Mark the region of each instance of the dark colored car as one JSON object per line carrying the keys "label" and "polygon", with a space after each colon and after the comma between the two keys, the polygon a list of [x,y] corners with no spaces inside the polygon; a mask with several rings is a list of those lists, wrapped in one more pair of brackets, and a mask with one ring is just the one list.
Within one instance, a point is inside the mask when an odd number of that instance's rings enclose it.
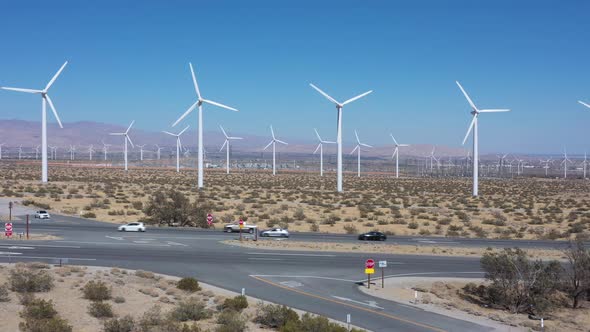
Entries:
{"label": "dark colored car", "polygon": [[359,240],[372,241],[384,241],[388,238],[387,237],[384,233],[373,231],[371,232],[369,232],[361,234],[358,237]]}

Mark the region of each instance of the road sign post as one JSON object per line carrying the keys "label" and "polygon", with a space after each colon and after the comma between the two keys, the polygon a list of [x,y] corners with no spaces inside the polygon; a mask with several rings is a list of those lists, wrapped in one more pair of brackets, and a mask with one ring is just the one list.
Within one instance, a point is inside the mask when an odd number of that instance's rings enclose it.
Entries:
{"label": "road sign post", "polygon": [[28,241],[29,238],[29,216],[27,213],[26,218],[26,237]]}
{"label": "road sign post", "polygon": [[368,278],[368,287],[370,290],[371,279],[371,275],[374,274],[375,261],[372,259],[367,259],[365,263],[365,274],[367,274]]}
{"label": "road sign post", "polygon": [[387,261],[383,260],[382,260],[378,262],[379,266],[380,269],[381,267],[382,284],[382,288],[384,288],[384,268],[388,267],[387,266]]}
{"label": "road sign post", "polygon": [[11,221],[11,215],[13,204],[11,200],[8,205],[9,205],[9,221]]}

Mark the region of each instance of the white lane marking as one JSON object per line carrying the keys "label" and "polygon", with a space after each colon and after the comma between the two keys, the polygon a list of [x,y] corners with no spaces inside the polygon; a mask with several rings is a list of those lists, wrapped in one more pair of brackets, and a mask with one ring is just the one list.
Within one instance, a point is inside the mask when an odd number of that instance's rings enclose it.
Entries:
{"label": "white lane marking", "polygon": [[282,259],[274,258],[247,258],[250,260],[256,260],[273,261],[279,261]]}
{"label": "white lane marking", "polygon": [[326,254],[309,254],[289,253],[281,253],[261,252],[246,252],[246,254],[253,255],[268,255],[289,256],[296,256],[317,257],[336,257],[336,255]]}
{"label": "white lane marking", "polygon": [[170,247],[170,245],[166,244],[147,244],[139,243],[119,242],[91,242],[71,241],[57,241],[60,242],[71,243],[90,244],[111,245],[141,245],[166,247]]}
{"label": "white lane marking", "polygon": [[331,296],[334,298],[338,299],[342,301],[346,301],[350,302],[367,306],[372,308],[383,309],[385,308],[383,308],[378,306],[376,301],[365,301],[367,302],[358,301],[347,298],[336,296]]}
{"label": "white lane marking", "polygon": [[167,240],[167,244],[171,245],[184,246],[188,246],[185,244],[176,242],[168,241]]}
{"label": "white lane marking", "polygon": [[0,255],[22,255],[22,253],[14,252],[0,252]]}
{"label": "white lane marking", "polygon": [[12,250],[16,249],[25,250],[35,249],[36,248],[30,247],[13,246],[7,246],[9,247],[3,246],[0,247],[0,248],[7,249],[14,249]]}
{"label": "white lane marking", "polygon": [[290,288],[295,288],[304,286],[303,285],[302,283],[295,281],[292,280],[288,281],[280,282],[280,284]]}
{"label": "white lane marking", "polygon": [[[457,272],[451,271],[453,272],[446,271],[448,272],[431,272],[413,273],[397,274],[384,276],[384,278],[390,278],[407,276],[426,275],[435,275],[446,274],[444,275],[453,274],[485,274],[485,272]],[[364,282],[368,279],[365,279],[367,278],[356,281],[354,282]]]}
{"label": "white lane marking", "polygon": [[[41,259],[45,259],[60,260],[58,259],[67,260],[71,260],[90,261],[95,261],[98,259],[88,258],[78,258],[60,257],[56,257],[36,256],[19,256],[19,258]],[[9,257],[7,256],[0,256],[1,257]]]}
{"label": "white lane marking", "polygon": [[252,277],[273,278],[304,278],[319,279],[330,280],[348,282],[358,282],[354,280],[328,277],[314,276],[307,276],[287,275],[249,275]]}
{"label": "white lane marking", "polygon": [[[158,236],[151,236],[158,239],[175,239],[179,240],[181,239],[190,240],[214,240],[229,239],[226,237],[178,237]],[[135,238],[140,237],[142,236],[124,236],[127,238]]]}
{"label": "white lane marking", "polygon": [[[33,247],[42,247],[59,248],[74,248],[79,249],[82,247],[78,246],[69,246],[51,245],[45,245],[36,244],[32,245],[29,246]],[[63,242],[61,241],[55,241],[58,242]]]}
{"label": "white lane marking", "polygon": [[123,239],[123,237],[106,236],[105,236],[106,238],[115,239],[113,240],[118,240],[122,241]]}

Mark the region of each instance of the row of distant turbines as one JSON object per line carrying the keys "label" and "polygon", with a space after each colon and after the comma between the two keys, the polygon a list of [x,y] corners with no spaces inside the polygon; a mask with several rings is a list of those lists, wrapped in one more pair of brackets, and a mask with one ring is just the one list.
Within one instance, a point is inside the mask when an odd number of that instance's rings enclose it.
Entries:
{"label": "row of distant turbines", "polygon": [[[203,188],[203,108],[203,104],[207,104],[238,112],[237,109],[202,97],[192,64],[189,65],[197,99],[182,116],[172,124],[173,128],[198,107],[198,146],[197,157],[198,189]],[[66,61],[42,90],[7,87],[1,89],[36,94],[40,94],[42,98],[42,132],[41,139],[42,171],[41,180],[44,184],[47,180],[47,162],[48,158],[46,105],[49,105],[60,127],[63,128],[61,121],[50,97],[47,92],[69,62]],[[481,113],[508,112],[508,109],[478,109],[459,82],[456,82],[472,109],[472,120],[463,141],[463,145],[473,130],[473,187],[472,196],[478,196],[479,162],[478,127],[478,118]],[[335,99],[313,84],[309,85],[335,105],[337,110],[337,131],[336,135],[337,153],[337,192],[343,192],[342,175],[342,112],[344,106],[368,95],[374,91],[370,90],[347,100],[343,102],[339,102]],[[111,133],[111,135],[123,136],[125,148],[125,170],[127,170],[127,143],[134,145],[128,135],[134,120],[124,133]],[[275,161],[276,143],[287,144],[287,143],[277,139],[271,126],[272,141],[264,148],[273,147],[273,174],[276,174]],[[356,132],[357,144],[353,152],[357,151],[358,161],[358,174],[360,177],[360,159],[361,147],[371,147],[360,141]],[[179,158],[180,146],[179,136],[188,128],[186,128],[178,134],[166,133],[177,137],[177,158]],[[394,157],[399,155],[398,145],[394,138],[396,146]],[[230,139],[226,136],[226,143],[228,151]],[[583,105],[590,108],[589,104],[579,101]],[[320,150],[324,143],[320,138]],[[564,161],[567,170],[567,156]]]}

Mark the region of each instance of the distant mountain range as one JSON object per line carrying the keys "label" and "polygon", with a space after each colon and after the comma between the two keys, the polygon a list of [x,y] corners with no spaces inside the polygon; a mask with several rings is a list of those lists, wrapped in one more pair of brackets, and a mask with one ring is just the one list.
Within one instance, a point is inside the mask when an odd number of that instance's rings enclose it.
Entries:
{"label": "distant mountain range", "polygon": [[[92,144],[96,148],[102,147],[102,142],[113,145],[111,150],[117,150],[118,145],[122,147],[123,141],[121,137],[108,135],[110,133],[123,132],[128,128],[117,125],[87,121],[63,123],[64,127],[62,130],[56,123],[48,123],[48,144],[52,146],[67,147],[74,144],[78,147],[87,147]],[[18,147],[20,145],[29,149],[41,144],[41,122],[14,120],[0,120],[0,144],[5,143],[4,148]],[[164,133],[131,128],[130,137],[135,145],[145,145],[144,150],[155,150],[155,144],[168,147],[175,146],[175,138]],[[270,141],[270,137],[231,132],[231,136],[243,137],[243,140],[232,142],[233,152],[260,153],[265,145]],[[290,144],[286,146],[277,144],[277,150],[284,154],[311,154],[317,146],[317,141],[285,137],[280,138]],[[218,151],[224,140],[223,134],[219,131],[204,131],[205,147],[206,151]],[[429,156],[434,146],[426,144],[418,144],[403,148],[402,156]],[[362,155],[366,157],[381,158],[390,158],[393,151],[393,145],[363,149]],[[465,150],[436,145],[436,156],[465,156]],[[196,146],[197,134],[195,130],[188,130],[181,138],[184,145],[194,151]],[[336,145],[324,145],[324,153],[332,154],[336,152]],[[346,154],[353,150],[354,145],[345,145],[342,151]],[[178,131],[183,129],[179,126]]]}

